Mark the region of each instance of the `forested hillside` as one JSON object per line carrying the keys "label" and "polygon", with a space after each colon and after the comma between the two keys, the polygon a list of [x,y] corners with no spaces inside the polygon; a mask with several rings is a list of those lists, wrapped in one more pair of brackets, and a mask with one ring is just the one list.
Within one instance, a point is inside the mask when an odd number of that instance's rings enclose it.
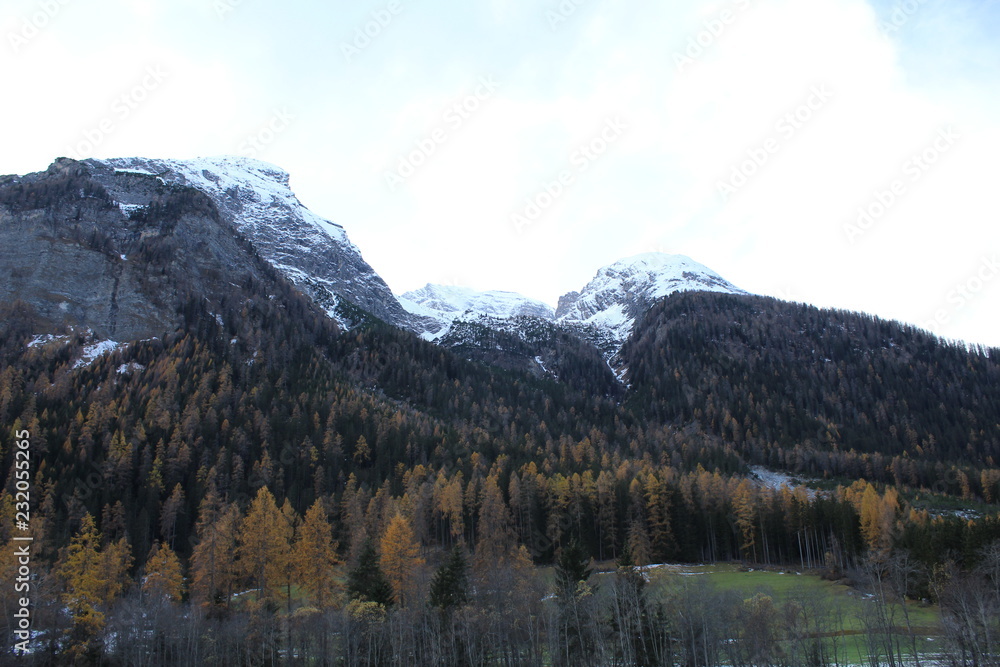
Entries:
{"label": "forested hillside", "polygon": [[979,471],[995,468],[1000,458],[1000,362],[995,350],[973,349],[945,342],[924,331],[862,314],[827,310],[760,297],[686,293],[661,302],[649,311],[622,353],[629,370],[630,406],[649,419],[683,423],[694,422],[731,443],[747,460],[813,475],[860,478],[900,485],[935,487],[953,495],[998,498],[997,476]]}

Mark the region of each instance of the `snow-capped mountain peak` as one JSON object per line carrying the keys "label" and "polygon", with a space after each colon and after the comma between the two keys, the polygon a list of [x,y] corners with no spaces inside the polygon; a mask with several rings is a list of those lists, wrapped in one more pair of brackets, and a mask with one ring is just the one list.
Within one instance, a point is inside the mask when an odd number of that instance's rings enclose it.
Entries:
{"label": "snow-capped mountain peak", "polygon": [[620,260],[598,270],[594,278],[579,292],[571,292],[560,298],[555,317],[559,323],[578,328],[585,327],[597,332],[605,343],[602,347],[607,351],[617,351],[631,332],[636,320],[659,299],[679,291],[706,291],[742,294],[746,293],[707,267],[686,256],[660,253],[646,253]]}
{"label": "snow-capped mountain peak", "polygon": [[480,292],[467,287],[427,284],[425,287],[405,293],[399,297],[400,304],[411,314],[431,319],[440,325],[439,329],[425,333],[425,338],[435,339],[444,334],[455,320],[475,319],[483,316],[499,319],[506,319],[522,316],[529,316],[550,320],[554,318],[554,309],[549,305],[514,292],[504,291],[492,291]]}
{"label": "snow-capped mountain peak", "polygon": [[341,226],[317,215],[302,205],[290,187],[290,173],[275,165],[256,159],[242,156],[224,155],[186,160],[159,160],[140,158],[121,158],[105,160],[93,160],[112,166],[117,172],[156,176],[167,182],[195,187],[213,198],[222,209],[237,217],[243,232],[248,226],[272,225],[276,209],[282,208],[300,215],[303,222],[326,234],[340,244],[349,245],[356,250]]}
{"label": "snow-capped mountain peak", "polygon": [[247,157],[221,156],[186,160],[134,158],[96,159],[87,160],[124,212],[128,213],[149,204],[156,183],[192,187],[207,195],[221,212],[254,246],[265,259],[334,316],[338,302],[343,299],[397,326],[412,327],[411,316],[401,307],[384,281],[362,257],[341,226],[323,218],[305,207],[290,188],[288,172],[272,164]]}
{"label": "snow-capped mountain peak", "polygon": [[707,267],[685,256],[660,253],[646,253],[620,260],[598,270],[594,278],[579,292],[571,292],[561,297],[555,311],[547,304],[516,293],[499,291],[480,292],[464,287],[431,284],[398,297],[401,306],[425,326],[420,332],[424,339],[441,342],[448,340],[456,322],[478,322],[492,328],[532,326],[531,318],[552,321],[559,328],[594,344],[608,362],[612,361],[633,330],[636,321],[658,300],[679,291],[705,291],[747,294]]}

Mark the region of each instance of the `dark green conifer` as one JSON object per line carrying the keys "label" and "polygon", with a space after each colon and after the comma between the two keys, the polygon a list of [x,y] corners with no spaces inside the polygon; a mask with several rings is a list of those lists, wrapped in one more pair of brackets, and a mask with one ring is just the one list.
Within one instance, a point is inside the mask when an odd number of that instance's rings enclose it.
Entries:
{"label": "dark green conifer", "polygon": [[451,551],[447,561],[441,565],[435,573],[431,582],[429,603],[433,607],[441,608],[443,610],[461,606],[467,602],[468,574],[467,575],[468,565],[461,546],[456,544]]}
{"label": "dark green conifer", "polygon": [[348,577],[347,590],[349,599],[375,602],[387,607],[393,604],[393,588],[379,566],[379,558],[371,539],[366,539],[356,567],[349,572]]}

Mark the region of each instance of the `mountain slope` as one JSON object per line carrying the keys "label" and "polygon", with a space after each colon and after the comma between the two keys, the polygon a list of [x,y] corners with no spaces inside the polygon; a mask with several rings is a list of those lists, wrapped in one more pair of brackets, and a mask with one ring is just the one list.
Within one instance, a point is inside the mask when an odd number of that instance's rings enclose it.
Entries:
{"label": "mountain slope", "polygon": [[[679,291],[710,291],[740,294],[745,293],[708,268],[684,256],[648,253],[624,259],[602,268],[581,292],[572,292],[561,297],[555,311],[548,305],[512,292],[478,292],[466,288],[432,285],[401,295],[400,302],[407,311],[434,325],[418,332],[426,339],[459,351],[465,356],[505,368],[515,368],[564,380],[574,374],[568,373],[567,358],[576,359],[570,366],[580,368],[575,362],[585,359],[586,376],[600,378],[602,387],[614,364],[620,377],[624,370],[616,355],[631,334],[635,321],[660,299]],[[590,354],[581,352],[580,345],[594,348],[605,361],[595,366]],[[577,350],[567,353],[566,345]]]}
{"label": "mountain slope", "polygon": [[125,210],[146,205],[148,188],[152,180],[167,184],[193,187],[204,193],[213,201],[222,217],[248,239],[263,257],[334,317],[339,299],[343,299],[396,326],[413,328],[413,318],[403,310],[383,280],[364,260],[341,226],[321,218],[302,205],[289,187],[289,174],[274,165],[248,158],[225,156],[190,160],[163,160],[140,158],[93,159],[85,161],[94,173],[94,179],[105,187]]}
{"label": "mountain slope", "polygon": [[[864,477],[917,486],[938,481],[941,461],[993,467],[1000,457],[1000,352],[964,349],[915,328],[861,314],[817,308],[746,295],[687,293],[674,295],[654,306],[639,323],[621,354],[627,366],[631,408],[648,419],[697,424],[734,442],[753,462],[804,472]],[[873,461],[863,465],[861,453],[871,454]],[[957,474],[949,483],[960,493]]]}

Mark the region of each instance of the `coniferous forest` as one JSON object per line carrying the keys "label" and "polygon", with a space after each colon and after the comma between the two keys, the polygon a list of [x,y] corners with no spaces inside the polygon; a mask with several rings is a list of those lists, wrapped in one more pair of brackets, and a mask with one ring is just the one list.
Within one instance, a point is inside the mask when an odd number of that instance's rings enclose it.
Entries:
{"label": "coniferous forest", "polygon": [[[257,257],[258,264],[216,304],[172,277],[175,330],[79,363],[88,337],[77,329],[39,340],[36,309],[21,300],[4,304],[0,316],[0,444],[5,483],[0,498],[0,559],[6,665],[776,665],[909,664],[1000,665],[1000,363],[995,350],[967,349],[898,323],[757,297],[687,292],[663,299],[639,321],[621,356],[627,372],[621,386],[594,370],[594,355],[565,344],[559,381],[429,343],[341,302],[342,328]],[[730,564],[744,570],[793,569],[851,585],[861,611],[848,623],[823,599],[740,593],[695,577],[656,575],[660,564]],[[31,651],[18,652],[17,540],[23,501],[31,506]],[[76,188],[55,192],[4,192],[8,210],[54,205]],[[174,248],[143,239],[150,281],[170,275]],[[142,214],[184,222],[210,203],[176,196],[171,207]],[[918,643],[928,631],[909,616],[921,604],[940,613],[934,648]],[[803,479],[800,485],[762,485],[753,473],[762,468]],[[19,475],[19,450],[30,447],[30,475]],[[113,243],[76,234],[96,250]]]}

